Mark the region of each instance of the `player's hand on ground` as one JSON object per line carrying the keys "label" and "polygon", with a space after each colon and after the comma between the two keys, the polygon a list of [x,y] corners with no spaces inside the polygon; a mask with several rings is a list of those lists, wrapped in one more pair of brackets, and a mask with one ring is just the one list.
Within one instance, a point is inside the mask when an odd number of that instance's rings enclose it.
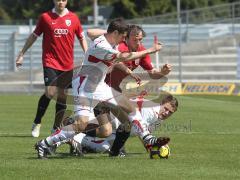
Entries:
{"label": "player's hand on ground", "polygon": [[153,145],[156,146],[160,147],[169,143],[170,142],[170,138],[168,137],[158,137],[157,140],[157,142]]}
{"label": "player's hand on ground", "polygon": [[164,64],[161,69],[161,73],[164,75],[166,75],[170,73],[172,69],[172,66],[169,64]]}
{"label": "player's hand on ground", "polygon": [[131,73],[130,76],[135,80],[138,85],[142,84],[141,83],[141,78],[137,75],[133,73]]}
{"label": "player's hand on ground", "polygon": [[20,52],[16,59],[16,66],[18,69],[21,65],[22,67],[23,61],[23,54],[21,53]]}

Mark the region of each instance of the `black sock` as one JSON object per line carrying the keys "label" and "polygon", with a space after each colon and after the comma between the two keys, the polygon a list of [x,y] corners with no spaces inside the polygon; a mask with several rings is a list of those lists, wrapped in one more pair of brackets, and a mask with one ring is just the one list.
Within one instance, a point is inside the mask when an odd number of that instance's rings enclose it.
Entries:
{"label": "black sock", "polygon": [[40,98],[38,104],[37,112],[35,118],[34,123],[36,124],[40,124],[41,122],[41,120],[43,116],[44,115],[47,108],[51,99],[49,99],[44,93]]}
{"label": "black sock", "polygon": [[55,116],[55,121],[53,127],[53,129],[56,129],[61,127],[61,122],[62,124],[64,114],[67,107],[66,104],[59,103],[57,102],[55,106],[56,113]]}
{"label": "black sock", "polygon": [[130,132],[125,132],[127,131],[120,129],[122,128],[118,128],[116,132],[116,137],[111,148],[110,154],[111,156],[115,156],[119,155],[120,150],[124,145],[130,135]]}

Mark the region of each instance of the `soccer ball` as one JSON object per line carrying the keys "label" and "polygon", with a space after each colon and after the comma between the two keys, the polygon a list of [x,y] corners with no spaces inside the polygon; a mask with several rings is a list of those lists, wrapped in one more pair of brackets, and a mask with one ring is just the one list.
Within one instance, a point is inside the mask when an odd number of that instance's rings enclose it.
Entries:
{"label": "soccer ball", "polygon": [[163,145],[165,146],[161,146],[160,148],[157,146],[153,146],[150,151],[150,158],[153,159],[160,159],[165,158],[167,159],[170,155],[170,149],[168,145]]}

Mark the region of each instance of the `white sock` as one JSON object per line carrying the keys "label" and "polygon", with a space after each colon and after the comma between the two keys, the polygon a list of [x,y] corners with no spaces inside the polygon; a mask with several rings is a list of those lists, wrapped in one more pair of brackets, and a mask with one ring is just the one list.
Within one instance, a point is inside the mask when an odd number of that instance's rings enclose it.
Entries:
{"label": "white sock", "polygon": [[48,144],[48,145],[52,146],[56,144],[60,144],[66,142],[66,140],[73,138],[73,137],[75,134],[75,132],[71,126],[66,126],[62,128],[63,129],[58,130],[52,134],[52,135],[46,138],[46,140]]}
{"label": "white sock", "polygon": [[84,139],[86,147],[90,148],[96,152],[99,153],[103,153],[109,150],[110,149],[110,145],[107,140],[93,140],[87,139],[87,137],[84,138]]}
{"label": "white sock", "polygon": [[72,138],[75,140],[75,141],[81,144],[82,144],[83,138],[88,135],[84,134],[86,133],[80,133],[76,135]]}

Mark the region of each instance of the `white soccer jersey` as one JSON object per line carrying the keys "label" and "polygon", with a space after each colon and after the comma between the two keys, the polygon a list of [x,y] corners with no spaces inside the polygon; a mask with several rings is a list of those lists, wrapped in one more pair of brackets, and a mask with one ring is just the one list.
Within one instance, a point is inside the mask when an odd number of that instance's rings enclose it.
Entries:
{"label": "white soccer jersey", "polygon": [[96,105],[100,101],[108,101],[114,104],[117,104],[113,97],[112,90],[104,81],[106,75],[111,65],[113,60],[120,51],[115,50],[113,46],[107,41],[104,35],[103,35],[95,39],[93,43],[87,51],[81,68],[79,74],[78,78],[73,79],[73,86],[74,104],[75,102],[74,110],[78,115],[82,115],[89,116],[89,113],[86,114],[86,111],[83,112],[83,110],[91,111]]}
{"label": "white soccer jersey", "polygon": [[[130,100],[133,102],[135,102],[142,116],[142,121],[138,120],[139,123],[137,125],[140,132],[136,132],[135,128],[133,128],[131,129],[131,133],[132,135],[136,135],[145,136],[145,135],[150,133],[151,129],[151,126],[155,124],[156,123],[160,123],[158,116],[161,107],[159,106],[161,105],[151,106],[152,104],[150,101],[143,98],[138,98],[140,97],[133,99]],[[112,125],[113,123],[113,129],[117,129],[120,124],[121,124],[117,118],[113,118]]]}
{"label": "white soccer jersey", "polygon": [[106,39],[104,35],[102,35],[94,40],[90,47],[86,53],[83,63],[82,75],[84,76],[88,76],[88,78],[92,78],[89,76],[91,76],[96,79],[97,78],[100,83],[103,83],[110,66],[112,65],[112,61],[116,58],[116,55],[120,52],[115,49],[115,47],[110,44],[109,43]]}

